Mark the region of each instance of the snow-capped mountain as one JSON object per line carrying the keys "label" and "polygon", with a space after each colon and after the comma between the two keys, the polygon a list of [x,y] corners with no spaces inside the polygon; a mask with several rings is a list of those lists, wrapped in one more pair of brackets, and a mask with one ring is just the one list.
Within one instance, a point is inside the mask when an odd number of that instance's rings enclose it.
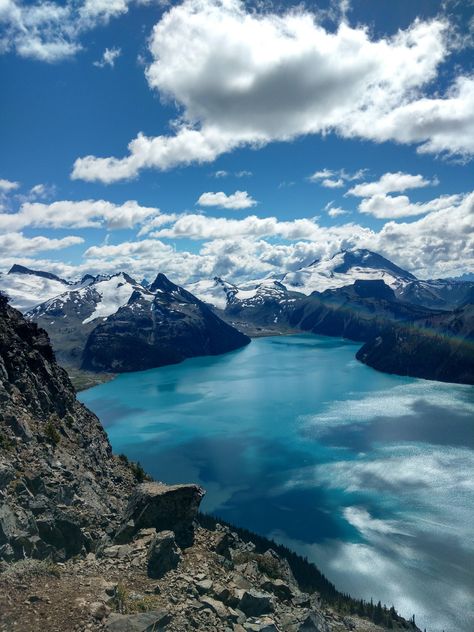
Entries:
{"label": "snow-capped mountain", "polygon": [[34,270],[18,265],[14,265],[7,274],[0,274],[0,289],[9,297],[11,305],[21,311],[26,311],[48,299],[58,295],[69,289],[71,283],[55,275],[48,272]]}
{"label": "snow-capped mountain", "polygon": [[219,309],[223,310],[230,305],[235,305],[239,304],[245,307],[254,307],[262,304],[269,300],[286,300],[288,293],[287,288],[277,280],[273,279],[263,279],[246,282],[239,285],[238,286],[215,276],[213,280],[202,280],[194,283],[187,286],[188,290],[201,300]]}
{"label": "snow-capped mountain", "polygon": [[189,287],[202,300],[222,310],[235,310],[237,305],[242,309],[260,306],[267,301],[282,301],[284,305],[289,301],[293,301],[302,295],[310,296],[314,291],[319,293],[353,285],[357,281],[382,281],[394,291],[396,298],[402,301],[425,307],[451,309],[464,303],[474,286],[471,282],[448,279],[420,280],[410,273],[378,254],[364,249],[358,249],[353,251],[343,250],[329,259],[316,261],[295,271],[283,273],[274,277],[237,285],[217,277],[212,281],[200,281]]}
{"label": "snow-capped mountain", "polygon": [[71,285],[63,292],[41,303],[27,312],[27,317],[34,320],[42,318],[50,320],[50,325],[59,318],[76,319],[85,325],[100,317],[104,319],[113,314],[121,307],[127,303],[134,291],[150,292],[131,278],[128,274],[121,272],[114,275],[99,275],[95,277],[88,275],[82,279],[80,283]]}
{"label": "snow-capped mountain", "polygon": [[164,274],[158,274],[155,280],[148,289],[137,287],[125,304],[109,317],[96,319],[97,324],[89,336],[83,353],[82,368],[103,371],[112,371],[116,372],[140,370],[178,362],[186,358],[203,355],[214,355],[237,349],[249,343],[250,339],[239,331],[219,318],[208,306],[186,290],[174,284]]}
{"label": "snow-capped mountain", "polygon": [[187,285],[188,290],[202,301],[220,309],[224,310],[228,304],[232,302],[234,298],[239,292],[239,288],[235,285],[226,281],[221,278],[216,276],[213,280],[208,279],[204,279],[191,284]]}
{"label": "snow-capped mountain", "polygon": [[266,300],[288,300],[288,293],[298,295],[309,295],[313,292],[319,292],[351,285],[357,280],[382,280],[395,291],[416,280],[415,276],[392,263],[380,255],[367,250],[345,251],[336,254],[330,259],[318,261],[294,271],[268,278],[237,285],[217,277],[212,280],[202,280],[187,287],[202,300],[222,309],[240,302],[243,307],[252,307],[256,304],[261,304]]}
{"label": "snow-capped mountain", "polygon": [[283,274],[279,280],[290,290],[297,291],[309,296],[313,291],[322,292],[329,289],[335,289],[353,284],[357,280],[382,280],[395,291],[409,283],[416,280],[415,276],[397,266],[380,255],[364,249],[349,251],[345,250],[336,254],[330,259],[317,261],[296,271]]}
{"label": "snow-capped mountain", "polygon": [[48,331],[58,358],[64,365],[103,371],[122,371],[143,369],[179,361],[187,357],[219,353],[238,348],[250,340],[215,315],[207,306],[189,292],[171,282],[163,274],[159,274],[151,285],[145,287],[124,272],[111,275],[85,276],[79,283],[68,285],[65,291],[37,305],[26,313],[27,318],[34,321]]}

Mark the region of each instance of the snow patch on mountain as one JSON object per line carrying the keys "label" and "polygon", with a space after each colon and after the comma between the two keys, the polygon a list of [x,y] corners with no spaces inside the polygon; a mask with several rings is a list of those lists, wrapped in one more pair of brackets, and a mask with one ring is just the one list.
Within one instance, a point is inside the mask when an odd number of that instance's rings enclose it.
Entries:
{"label": "snow patch on mountain", "polygon": [[129,299],[136,288],[135,284],[131,283],[131,279],[125,277],[126,276],[122,273],[100,281],[94,284],[94,289],[97,293],[99,298],[95,309],[91,315],[82,322],[86,324],[98,318],[105,318],[117,312],[119,308],[128,303]]}
{"label": "snow patch on mountain", "polygon": [[70,287],[67,281],[57,278],[48,278],[36,274],[32,271],[31,273],[20,273],[14,272],[0,275],[0,289],[9,297],[11,305],[22,312],[28,311],[37,305],[62,293]]}
{"label": "snow patch on mountain", "polygon": [[239,288],[231,283],[225,281],[219,277],[214,277],[214,279],[204,279],[188,285],[187,284],[186,289],[202,301],[212,305],[219,309],[225,309],[228,303],[232,301],[234,296],[239,292]]}
{"label": "snow patch on mountain", "polygon": [[352,284],[358,280],[382,280],[395,291],[414,281],[415,277],[379,255],[367,250],[360,249],[353,251],[343,251],[326,260],[317,261],[310,265],[293,272],[285,273],[280,279],[287,289],[309,295],[314,291],[321,292],[331,289],[336,289]]}

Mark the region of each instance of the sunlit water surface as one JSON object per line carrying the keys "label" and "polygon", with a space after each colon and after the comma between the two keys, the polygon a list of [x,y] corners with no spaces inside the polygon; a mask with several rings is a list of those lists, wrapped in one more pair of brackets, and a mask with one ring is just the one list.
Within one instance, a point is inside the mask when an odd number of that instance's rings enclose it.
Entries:
{"label": "sunlit water surface", "polygon": [[256,339],[243,350],[217,357],[192,359],[175,366],[122,375],[113,381],[80,393],[80,397],[103,421],[115,450],[139,461],[155,478],[168,482],[200,482],[208,491],[202,508],[229,521],[275,539],[313,560],[340,589],[358,597],[379,599],[410,617],[414,612],[419,626],[430,631],[473,632],[474,624],[474,388],[381,374],[355,361],[356,345],[336,338],[302,335]]}

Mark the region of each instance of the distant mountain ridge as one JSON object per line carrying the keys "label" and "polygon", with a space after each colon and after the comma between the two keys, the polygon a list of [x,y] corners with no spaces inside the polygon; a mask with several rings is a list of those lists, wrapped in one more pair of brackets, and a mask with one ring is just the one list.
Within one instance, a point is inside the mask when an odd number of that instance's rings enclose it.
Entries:
{"label": "distant mountain ridge", "polygon": [[[189,357],[224,353],[248,344],[249,338],[222,320],[207,306],[185,289],[173,284],[164,274],[159,273],[151,286],[145,287],[125,272],[108,275],[86,275],[76,283],[52,279],[34,271],[17,269],[7,276],[18,276],[30,280],[25,287],[54,292],[54,296],[45,300],[26,312],[27,319],[36,322],[49,333],[58,359],[64,366],[103,372],[111,371],[116,372],[140,370],[177,362]],[[32,297],[23,299],[23,304],[33,301]],[[44,279],[55,285],[41,285]]]}
{"label": "distant mountain ridge", "polygon": [[[0,279],[0,290],[7,277],[6,291],[19,303],[29,304],[38,298],[39,290],[55,294],[26,312],[27,317],[44,327],[50,335],[59,360],[66,365],[94,371],[133,371],[176,362],[197,355],[212,355],[239,348],[249,342],[248,336],[277,334],[303,331],[332,336],[340,336],[365,343],[357,358],[384,371],[448,381],[474,383],[474,376],[468,365],[474,362],[471,351],[474,334],[473,311],[474,283],[449,279],[421,280],[378,254],[367,250],[360,249],[353,251],[342,251],[329,259],[315,262],[296,271],[237,285],[219,277],[190,284],[187,289],[174,284],[160,272],[151,284],[139,283],[125,272],[108,275],[86,275],[78,282],[69,282],[20,267]],[[21,296],[21,289],[32,292],[30,296]],[[441,355],[435,346],[445,351]]]}
{"label": "distant mountain ridge", "polygon": [[[217,277],[212,280],[201,280],[188,286],[191,291],[202,300],[222,310],[228,309],[235,314],[238,308],[252,308],[260,304],[266,293],[270,296],[272,287],[280,289],[282,303],[299,295],[308,296],[314,292],[322,292],[348,286],[359,280],[381,280],[394,290],[396,297],[402,301],[430,308],[452,309],[463,304],[474,286],[474,282],[461,280],[447,279],[421,280],[377,253],[364,249],[344,250],[327,259],[315,261],[292,272],[287,272],[271,277],[239,284]],[[275,300],[275,292],[270,299]]]}

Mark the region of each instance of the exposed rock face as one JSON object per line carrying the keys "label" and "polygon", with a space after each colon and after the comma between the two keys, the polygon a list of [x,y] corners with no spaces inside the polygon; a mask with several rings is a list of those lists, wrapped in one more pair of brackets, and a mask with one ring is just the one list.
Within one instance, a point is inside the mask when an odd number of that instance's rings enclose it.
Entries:
{"label": "exposed rock face", "polygon": [[91,370],[119,372],[141,370],[179,362],[186,358],[204,355],[215,355],[237,349],[249,343],[250,339],[233,327],[223,321],[208,307],[187,291],[173,284],[164,275],[159,274],[146,295],[142,292],[135,292],[130,298],[127,304],[96,327],[89,336],[84,352],[82,368]]}
{"label": "exposed rock face", "polygon": [[148,576],[152,578],[158,579],[162,577],[169,571],[177,567],[181,557],[180,552],[176,544],[175,535],[172,531],[160,531],[154,538],[151,543],[149,548],[147,562]]}
{"label": "exposed rock face", "polygon": [[118,542],[128,541],[137,532],[142,529],[153,528],[157,531],[173,530],[175,534],[177,543],[182,547],[186,547],[192,545],[194,534],[194,524],[200,503],[204,495],[204,490],[197,485],[179,485],[169,486],[154,482],[146,482],[137,487],[130,498],[123,522],[114,538]]}
{"label": "exposed rock face", "polygon": [[95,541],[116,523],[124,507],[124,500],[132,490],[134,483],[131,470],[113,455],[106,435],[97,418],[76,400],[74,390],[65,371],[57,365],[46,333],[34,324],[26,322],[19,312],[9,307],[5,299],[0,298],[0,559],[16,559],[26,556],[63,558],[93,548]]}

